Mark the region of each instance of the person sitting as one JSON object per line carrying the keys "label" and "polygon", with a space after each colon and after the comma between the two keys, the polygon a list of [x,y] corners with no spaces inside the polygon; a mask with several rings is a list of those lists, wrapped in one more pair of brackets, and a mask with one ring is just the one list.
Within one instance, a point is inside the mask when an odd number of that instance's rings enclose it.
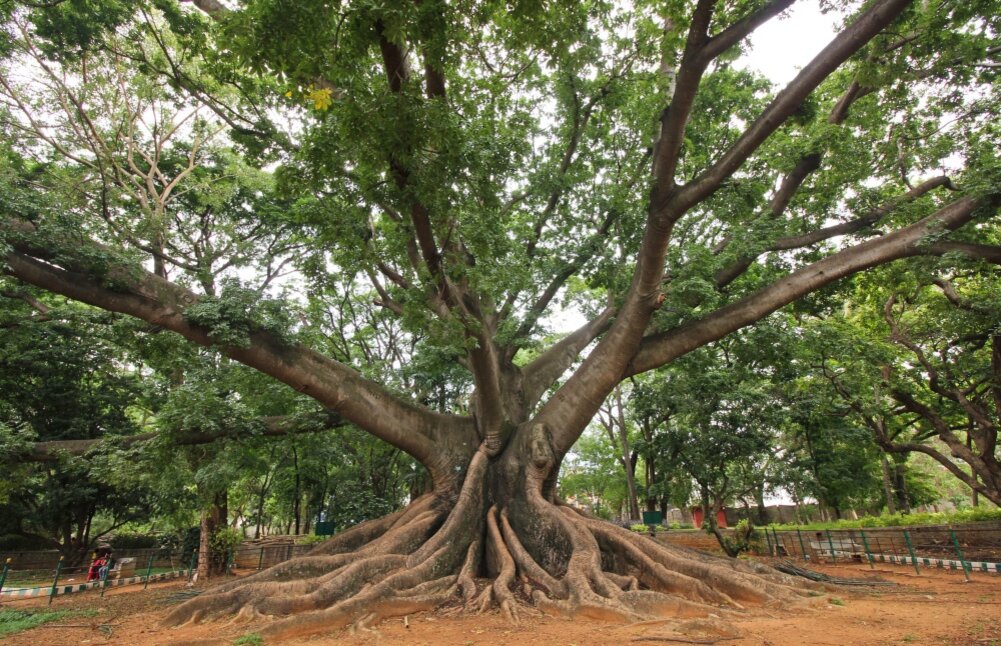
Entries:
{"label": "person sitting", "polygon": [[106,576],[111,563],[111,552],[110,548],[102,547],[95,552],[95,557],[88,570],[87,582],[98,580],[103,580]]}

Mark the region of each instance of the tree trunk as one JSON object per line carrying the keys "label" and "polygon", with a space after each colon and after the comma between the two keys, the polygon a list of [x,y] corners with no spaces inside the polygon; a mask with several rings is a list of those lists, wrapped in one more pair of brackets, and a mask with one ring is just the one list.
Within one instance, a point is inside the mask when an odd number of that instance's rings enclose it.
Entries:
{"label": "tree trunk", "polygon": [[907,490],[905,475],[906,471],[906,464],[903,462],[896,462],[894,472],[894,488],[896,493],[898,508],[902,510],[905,514],[911,513],[911,509],[909,497]]}
{"label": "tree trunk", "polygon": [[210,575],[211,551],[211,547],[210,542],[214,529],[211,510],[206,509],[201,512],[199,543],[198,567],[197,569],[198,577],[204,580]]}
{"label": "tree trunk", "polygon": [[767,526],[770,522],[767,508],[764,501],[764,482],[760,486],[755,488],[755,498],[757,509],[757,524],[760,526]]}
{"label": "tree trunk", "polygon": [[212,538],[217,531],[227,527],[228,513],[228,496],[225,491],[214,496],[212,505],[207,509],[203,510],[200,523],[198,569],[199,578],[206,578],[210,576],[223,573],[225,569],[225,557],[219,558],[213,551],[211,546]]}
{"label": "tree trunk", "polygon": [[[594,518],[561,503],[555,492],[556,457],[546,428],[536,424],[515,435],[503,452],[492,458],[481,448],[462,468],[460,487],[422,496],[402,510],[384,518],[366,522],[318,545],[308,556],[295,558],[265,571],[216,588],[172,610],[167,623],[175,624],[210,613],[238,608],[244,616],[275,615],[260,632],[269,640],[361,622],[362,627],[376,618],[433,608],[457,596],[473,610],[494,603],[514,622],[525,599],[544,612],[571,617],[579,614],[631,621],[670,613],[693,617],[718,614],[721,606],[746,607],[790,599],[797,595],[786,576],[739,561],[725,562],[662,544]],[[514,593],[516,585],[525,595]]]}
{"label": "tree trunk", "polygon": [[301,489],[301,480],[299,471],[297,450],[294,446],[292,449],[294,471],[295,475],[294,482],[294,519],[295,535],[299,535],[301,530],[301,500],[302,496]]}
{"label": "tree trunk", "polygon": [[882,480],[887,509],[887,512],[892,515],[896,513],[896,509],[895,494],[891,479],[891,474],[889,462],[885,453],[880,453],[881,464]]}

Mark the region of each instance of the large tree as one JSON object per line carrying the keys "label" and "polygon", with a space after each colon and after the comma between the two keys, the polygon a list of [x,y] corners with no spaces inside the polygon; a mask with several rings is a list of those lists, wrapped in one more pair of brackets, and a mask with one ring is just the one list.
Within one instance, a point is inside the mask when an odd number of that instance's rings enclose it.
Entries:
{"label": "large tree", "polygon": [[[715,606],[762,603],[790,596],[780,577],[743,564],[704,560],[600,523],[561,503],[555,487],[563,458],[616,385],[734,332],[839,279],[874,266],[917,256],[967,254],[998,261],[1001,250],[981,243],[999,203],[996,124],[999,14],[994,0],[961,3],[882,0],[844,7],[844,28],[782,89],[731,65],[753,30],[792,6],[793,0],[593,3],[192,1],[8,2],[2,93],[7,150],[0,201],[6,273],[18,281],[147,321],[271,376],[416,459],[429,471],[433,490],[397,513],[342,533],[309,555],[205,594],[170,613],[175,623],[216,611],[289,616],[263,629],[271,636],[434,606],[459,594],[466,602],[516,612],[515,582],[544,611],[610,617],[710,613]],[[415,354],[364,361],[337,352],[337,294],[368,293],[370,302],[399,318],[401,334],[423,334]],[[449,375],[432,389],[406,392],[390,374],[422,363]],[[546,335],[547,320],[572,301],[590,320],[558,340]],[[282,267],[296,268],[296,276],[281,282]]]}

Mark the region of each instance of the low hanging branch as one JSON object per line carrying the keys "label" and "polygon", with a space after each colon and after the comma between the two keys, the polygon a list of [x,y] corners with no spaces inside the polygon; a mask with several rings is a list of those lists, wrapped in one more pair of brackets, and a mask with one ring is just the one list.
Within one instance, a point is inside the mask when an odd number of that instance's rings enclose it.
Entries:
{"label": "low hanging branch", "polygon": [[[186,431],[171,438],[171,443],[180,446],[207,444],[223,440],[243,440],[256,437],[280,437],[297,434],[325,431],[344,426],[347,422],[335,414],[323,412],[307,416],[272,416],[257,420],[247,428],[222,430],[210,432],[200,431]],[[43,462],[58,461],[63,456],[83,456],[104,446],[118,446],[127,448],[162,438],[160,431],[126,436],[120,436],[92,439],[42,441],[34,443],[26,454],[14,458],[20,462]]]}

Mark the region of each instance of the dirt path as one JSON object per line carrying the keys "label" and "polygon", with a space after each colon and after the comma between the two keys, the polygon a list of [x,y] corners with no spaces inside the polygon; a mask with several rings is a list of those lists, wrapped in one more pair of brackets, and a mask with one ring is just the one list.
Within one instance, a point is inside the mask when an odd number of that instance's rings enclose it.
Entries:
{"label": "dirt path", "polygon": [[[874,574],[899,584],[891,588],[832,588],[803,608],[758,610],[733,622],[741,636],[717,642],[724,646],[763,645],[866,645],[915,644],[1001,646],[1001,576],[974,573],[972,583],[965,583],[962,573],[928,569],[921,577],[902,567],[882,566]],[[343,630],[326,635],[284,643],[303,644],[469,646],[508,644],[519,646],[564,646],[687,643],[670,640],[671,622],[650,622],[627,625],[529,616],[518,626],[511,626],[496,612],[477,617],[446,611],[411,616],[382,622],[376,632],[356,634]],[[154,584],[145,593],[140,586],[110,589],[103,600],[93,591],[54,599],[53,609],[99,609],[95,617],[68,619],[5,638],[4,643],[14,646],[102,644],[231,644],[234,639],[253,630],[254,624],[228,625],[224,620],[175,630],[162,628],[159,623],[169,606],[169,596],[185,588],[183,581]],[[837,576],[859,578],[870,576],[869,567],[858,565],[814,566],[817,570]],[[5,602],[3,608],[44,608],[48,600]]]}

